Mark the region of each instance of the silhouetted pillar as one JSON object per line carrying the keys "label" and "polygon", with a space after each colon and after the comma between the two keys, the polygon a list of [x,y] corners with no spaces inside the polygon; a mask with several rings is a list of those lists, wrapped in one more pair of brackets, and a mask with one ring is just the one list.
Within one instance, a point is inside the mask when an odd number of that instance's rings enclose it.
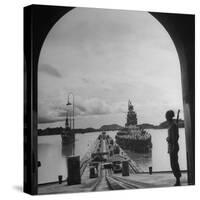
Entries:
{"label": "silhouetted pillar", "polygon": [[68,181],[67,179],[68,185],[80,184],[81,183],[80,168],[80,156],[70,156],[70,158],[69,156],[67,160],[68,174]]}

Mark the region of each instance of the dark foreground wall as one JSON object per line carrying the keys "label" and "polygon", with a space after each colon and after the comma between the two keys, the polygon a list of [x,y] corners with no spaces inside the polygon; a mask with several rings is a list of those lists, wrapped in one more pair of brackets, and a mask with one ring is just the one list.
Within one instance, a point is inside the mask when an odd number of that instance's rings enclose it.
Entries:
{"label": "dark foreground wall", "polygon": [[180,62],[181,71],[182,87],[183,100],[185,125],[186,141],[187,162],[188,176],[188,184],[195,184],[195,15],[164,14],[160,13],[151,13],[165,28],[168,32],[174,42],[175,46],[177,50]]}

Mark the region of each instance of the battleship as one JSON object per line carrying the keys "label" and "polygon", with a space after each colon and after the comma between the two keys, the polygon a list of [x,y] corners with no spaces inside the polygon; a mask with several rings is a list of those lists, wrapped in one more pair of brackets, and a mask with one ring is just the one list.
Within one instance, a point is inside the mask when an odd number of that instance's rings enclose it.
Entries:
{"label": "battleship", "polygon": [[138,153],[146,153],[150,152],[152,147],[151,136],[148,132],[137,125],[137,115],[132,104],[130,100],[128,102],[128,106],[127,121],[124,128],[117,132],[116,137],[115,135],[116,143],[123,149],[132,150]]}

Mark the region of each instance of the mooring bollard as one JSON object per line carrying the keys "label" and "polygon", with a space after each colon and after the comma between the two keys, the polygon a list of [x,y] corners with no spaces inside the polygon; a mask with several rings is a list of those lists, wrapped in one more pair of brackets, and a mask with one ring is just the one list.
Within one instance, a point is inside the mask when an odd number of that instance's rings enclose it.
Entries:
{"label": "mooring bollard", "polygon": [[62,184],[62,175],[59,175],[58,178],[59,184]]}
{"label": "mooring bollard", "polygon": [[152,167],[149,167],[149,174],[152,175]]}
{"label": "mooring bollard", "polygon": [[129,166],[128,161],[122,161],[122,176],[129,176]]}

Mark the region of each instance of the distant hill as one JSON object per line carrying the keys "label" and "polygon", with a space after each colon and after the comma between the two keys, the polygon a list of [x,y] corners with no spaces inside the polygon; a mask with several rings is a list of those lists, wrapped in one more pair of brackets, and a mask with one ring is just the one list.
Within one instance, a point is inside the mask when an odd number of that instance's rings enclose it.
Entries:
{"label": "distant hill", "polygon": [[[72,130],[72,132],[77,133],[86,133],[90,132],[107,131],[111,131],[123,129],[124,127],[121,126],[117,124],[111,124],[109,125],[104,125],[99,128],[101,129],[95,129],[91,127],[82,129],[81,128]],[[38,134],[39,136],[50,135],[60,135],[64,130],[65,129],[61,127],[58,127],[54,128],[47,128],[43,130],[39,129],[38,130]],[[168,128],[167,121],[165,121],[159,124],[160,125],[155,125],[147,123],[137,125],[143,129],[164,129]],[[178,125],[179,123],[179,128],[184,128],[184,120],[180,119]]]}
{"label": "distant hill", "polygon": [[[38,129],[38,134],[39,136],[52,135],[59,135],[64,131],[66,130],[62,127],[57,127],[55,128],[47,128],[43,130],[42,129]],[[79,128],[72,130],[70,131],[76,134],[77,133],[83,133],[96,132],[100,130],[96,129],[90,127],[88,128],[83,129]]]}
{"label": "distant hill", "polygon": [[61,127],[58,127],[54,128],[47,128],[43,130],[42,129],[38,129],[38,134],[39,136],[48,135],[60,135],[61,133],[64,129]]}
{"label": "distant hill", "polygon": [[101,126],[99,130],[102,131],[106,131],[115,130],[119,130],[123,128],[125,128],[117,124],[112,124],[110,125],[105,125]]}
{"label": "distant hill", "polygon": [[[165,121],[159,124],[161,125],[157,126],[161,129],[168,128],[168,126],[167,121]],[[180,119],[178,123],[178,127],[180,128],[184,128],[184,120]]]}
{"label": "distant hill", "polygon": [[145,123],[143,124],[137,125],[143,129],[156,129],[158,127],[152,124]]}
{"label": "distant hill", "polygon": [[[138,125],[140,127],[144,129],[164,129],[168,128],[168,126],[167,121],[165,121],[159,124],[160,125],[155,125],[146,123]],[[184,128],[184,120],[180,119],[178,125],[179,128]]]}

